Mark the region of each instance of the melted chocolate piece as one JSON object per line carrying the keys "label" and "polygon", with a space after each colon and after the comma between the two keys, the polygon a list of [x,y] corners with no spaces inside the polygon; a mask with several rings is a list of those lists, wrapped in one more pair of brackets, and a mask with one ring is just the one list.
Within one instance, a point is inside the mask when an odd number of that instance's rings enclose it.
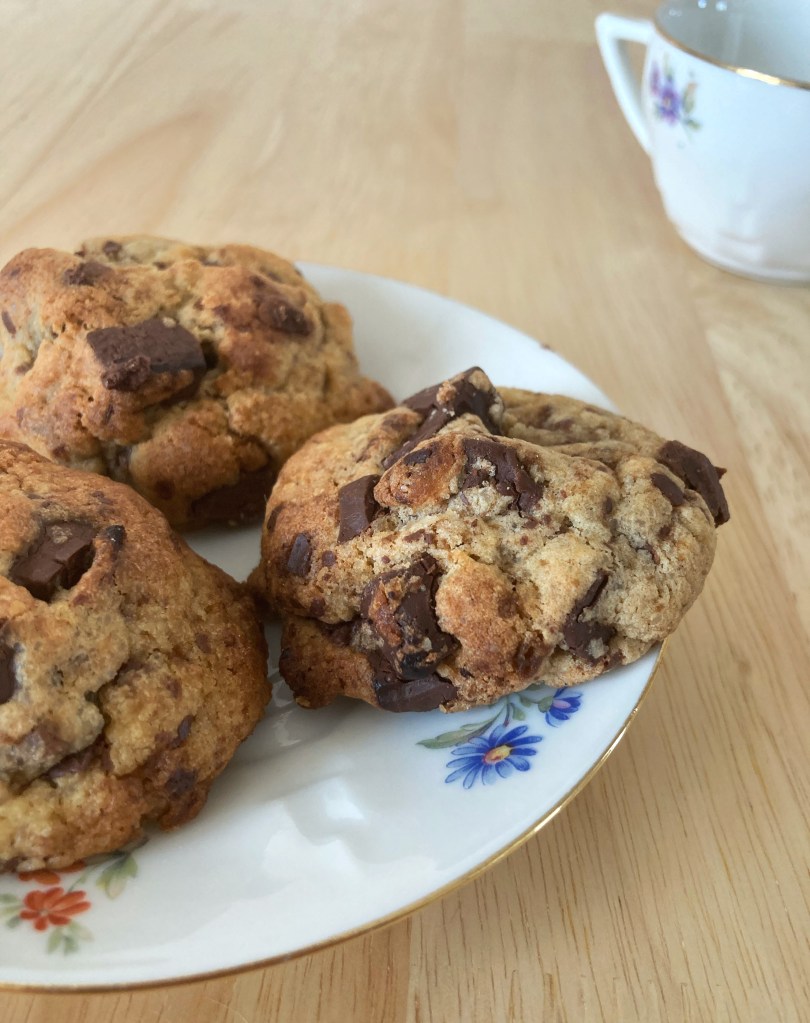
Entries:
{"label": "melted chocolate piece", "polygon": [[108,240],[103,244],[102,249],[103,253],[110,259],[117,259],[124,247],[119,243],[112,240]]}
{"label": "melted chocolate piece", "polygon": [[378,703],[382,709],[394,712],[426,711],[435,709],[455,698],[457,694],[456,686],[434,673],[417,679],[407,680],[392,678],[374,678],[373,684]]}
{"label": "melted chocolate piece", "polygon": [[2,321],[10,335],[12,336],[16,335],[16,327],[10,315],[7,311],[3,310],[1,315]]}
{"label": "melted chocolate piece", "polygon": [[65,521],[50,524],[45,528],[44,533],[26,554],[18,557],[12,565],[9,575],[11,581],[26,588],[36,598],[47,602],[59,588],[70,589],[77,583],[92,563],[94,554],[93,542],[95,534],[94,528],[81,522]]}
{"label": "melted chocolate piece", "polygon": [[574,606],[563,627],[563,637],[570,652],[576,656],[592,661],[596,659],[589,652],[590,643],[598,639],[606,644],[615,633],[615,629],[594,619],[581,620],[581,614],[596,603],[609,578],[607,571],[599,571],[592,585]]}
{"label": "melted chocolate piece", "polygon": [[689,487],[697,492],[704,499],[717,527],[730,519],[728,505],[720,481],[721,474],[704,454],[677,441],[668,441],[659,450],[656,457]]}
{"label": "melted chocolate piece", "polygon": [[[527,513],[533,510],[543,496],[544,489],[542,484],[536,482],[520,463],[514,449],[496,440],[488,438],[472,438],[464,440],[463,446],[467,461],[465,474],[459,483],[462,490],[474,488],[489,483],[494,483],[497,492],[510,498],[512,508],[517,507],[520,513]],[[474,464],[480,461],[489,462],[494,467],[494,477],[485,469]]]}
{"label": "melted chocolate piece", "polygon": [[390,666],[389,671],[402,679],[417,679],[433,674],[437,665],[458,648],[458,642],[440,629],[435,612],[435,594],[440,574],[440,567],[434,558],[424,554],[405,569],[395,569],[377,576],[365,588],[361,604],[361,613],[382,642],[380,654]]}
{"label": "melted chocolate piece", "polygon": [[340,522],[338,538],[338,543],[344,543],[360,534],[366,530],[379,510],[379,506],[373,496],[373,491],[380,477],[376,475],[365,475],[341,487],[338,493]]}
{"label": "melted chocolate piece", "polygon": [[682,491],[670,478],[661,473],[653,473],[650,478],[651,482],[663,495],[670,503],[673,507],[677,507],[685,503],[685,499]]}
{"label": "melted chocolate piece", "polygon": [[110,268],[94,260],[88,260],[66,270],[62,276],[63,283],[69,286],[93,286],[104,277],[109,276],[112,272]]}
{"label": "melted chocolate piece", "polygon": [[192,502],[191,509],[192,516],[197,520],[214,523],[223,522],[238,524],[251,522],[261,519],[275,479],[275,470],[269,465],[259,470],[243,474],[234,484],[213,490]]}
{"label": "melted chocolate piece", "polygon": [[303,577],[308,574],[310,566],[312,553],[311,539],[306,533],[300,533],[294,539],[286,564],[287,571],[291,574],[296,576]]}
{"label": "melted chocolate piece", "polygon": [[0,705],[4,704],[12,699],[15,693],[17,684],[17,679],[14,670],[14,650],[5,643],[0,640]]}
{"label": "melted chocolate piece", "polygon": [[167,326],[160,318],[156,317],[134,325],[96,329],[88,333],[87,341],[101,367],[101,380],[106,389],[130,392],[137,390],[152,376],[163,373],[178,373],[185,370],[191,371],[194,375],[190,393],[184,387],[184,398],[195,392],[206,370],[206,364],[201,345],[194,335],[180,325]]}

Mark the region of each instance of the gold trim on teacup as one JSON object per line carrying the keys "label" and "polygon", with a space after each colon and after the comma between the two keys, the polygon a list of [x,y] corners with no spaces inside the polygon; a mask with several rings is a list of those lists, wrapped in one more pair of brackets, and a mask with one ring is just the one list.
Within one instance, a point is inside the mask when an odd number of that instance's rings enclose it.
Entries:
{"label": "gold trim on teacup", "polygon": [[46,995],[60,993],[95,993],[147,990],[188,985],[260,970],[334,947],[347,941],[394,924],[465,886],[479,877],[534,837],[591,782],[621,741],[646,698],[659,671],[670,639],[668,635],[661,644],[649,676],[634,706],[608,746],[578,782],[545,813],[518,836],[475,867],[425,896],[390,913],[314,944],[252,962],[200,973],[154,980],[112,983],[55,984],[28,982],[0,982],[0,992],[34,993]]}
{"label": "gold trim on teacup", "polygon": [[686,45],[668,32],[662,25],[657,15],[654,16],[654,23],[656,30],[664,40],[676,48],[707,63],[732,72],[746,78],[759,81],[771,85],[782,85],[805,90],[810,90],[810,81],[782,77],[757,71],[753,69],[726,63]]}

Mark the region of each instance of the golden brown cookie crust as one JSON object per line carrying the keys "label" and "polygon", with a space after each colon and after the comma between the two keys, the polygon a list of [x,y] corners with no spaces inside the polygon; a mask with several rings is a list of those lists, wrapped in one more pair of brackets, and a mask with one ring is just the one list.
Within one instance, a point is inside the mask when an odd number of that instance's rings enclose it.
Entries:
{"label": "golden brown cookie crust", "polygon": [[66,866],[88,855],[110,851],[137,837],[148,821],[169,829],[193,817],[204,804],[210,785],[260,718],[271,692],[266,676],[266,646],[252,600],[238,584],[194,553],[157,512],[129,488],[106,479],[56,466],[22,445],[0,441],[0,870]]}
{"label": "golden brown cookie crust", "polygon": [[389,407],[392,401],[384,388],[360,374],[353,348],[351,320],[344,306],[325,302],[289,261],[249,245],[193,246],[147,236],[87,240],[74,254],[33,248],[16,255],[0,272],[0,435],[22,442],[59,463],[107,475],[133,486],[179,527],[213,522],[259,520],[278,468],[306,438],[328,425]]}
{"label": "golden brown cookie crust", "polygon": [[637,658],[673,631],[702,588],[715,550],[715,526],[729,517],[717,472],[705,456],[616,415],[572,399],[505,389],[497,393],[481,370],[472,370],[413,397],[394,410],[329,429],[310,440],[284,467],[268,504],[262,540],[262,559],[251,582],[284,620],[282,673],[303,706],[320,707],[343,693],[391,710],[461,710],[490,702],[541,679],[554,687],[575,684]]}

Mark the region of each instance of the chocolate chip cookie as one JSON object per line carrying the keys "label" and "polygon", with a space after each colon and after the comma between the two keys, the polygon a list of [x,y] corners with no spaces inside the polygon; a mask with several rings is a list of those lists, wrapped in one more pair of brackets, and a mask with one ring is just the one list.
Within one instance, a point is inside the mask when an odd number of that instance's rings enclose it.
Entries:
{"label": "chocolate chip cookie", "polygon": [[251,598],[224,573],[202,560],[171,530],[163,516],[129,488],[100,477],[57,466],[23,446],[0,441],[0,870],[66,866],[84,856],[113,850],[137,836],[148,821],[169,829],[188,820],[202,808],[210,785],[260,718],[271,691],[266,676],[266,646]]}
{"label": "chocolate chip cookie", "polygon": [[150,236],[87,241],[73,254],[46,249],[25,250],[0,270],[0,436],[18,441],[63,464],[107,475],[136,488],[177,526],[260,520],[279,466],[307,437],[325,426],[389,407],[392,399],[380,385],[360,375],[353,349],[351,321],[345,307],[323,301],[292,264],[270,253],[244,245],[191,246]]}
{"label": "chocolate chip cookie", "polygon": [[309,441],[284,467],[268,504],[262,539],[262,558],[251,583],[283,618],[281,671],[301,705],[317,708],[344,694],[388,710],[461,710],[487,703],[540,679],[555,687],[575,684],[636,659],[673,631],[700,591],[714,555],[716,526],[728,520],[728,510],[717,470],[706,456],[676,441],[667,441],[629,420],[569,398],[512,390],[496,391],[482,370],[476,368],[417,394],[389,412],[328,429]]}

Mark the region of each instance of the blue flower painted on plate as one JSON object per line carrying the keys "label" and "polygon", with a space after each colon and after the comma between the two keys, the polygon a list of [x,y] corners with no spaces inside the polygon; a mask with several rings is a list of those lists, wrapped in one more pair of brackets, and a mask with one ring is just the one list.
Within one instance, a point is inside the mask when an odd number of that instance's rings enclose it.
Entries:
{"label": "blue flower painted on plate", "polygon": [[495,726],[490,733],[472,739],[452,751],[453,757],[446,766],[453,769],[445,780],[447,784],[463,778],[463,787],[469,789],[479,780],[484,784],[490,784],[498,778],[508,777],[514,771],[527,772],[531,765],[528,758],[536,755],[535,745],[543,740],[541,736],[524,734],[529,730],[526,725],[510,728],[508,719],[503,724]]}
{"label": "blue flower painted on plate", "polygon": [[462,779],[464,789],[472,789],[479,780],[484,784],[490,784],[501,778],[507,778],[515,772],[527,772],[533,764],[529,758],[536,756],[535,745],[542,741],[542,735],[527,735],[530,726],[515,724],[526,720],[526,710],[535,710],[544,716],[547,725],[557,728],[580,709],[583,697],[580,692],[566,688],[553,689],[542,683],[534,683],[521,693],[510,694],[497,703],[489,717],[466,723],[456,729],[422,740],[418,744],[428,749],[452,749],[452,759],[445,766],[451,770],[445,780],[448,784]]}
{"label": "blue flower painted on plate", "polygon": [[554,727],[558,726],[563,722],[569,720],[570,716],[579,710],[582,697],[580,693],[564,688],[559,688],[554,694],[549,707],[545,713],[545,719],[548,724]]}

